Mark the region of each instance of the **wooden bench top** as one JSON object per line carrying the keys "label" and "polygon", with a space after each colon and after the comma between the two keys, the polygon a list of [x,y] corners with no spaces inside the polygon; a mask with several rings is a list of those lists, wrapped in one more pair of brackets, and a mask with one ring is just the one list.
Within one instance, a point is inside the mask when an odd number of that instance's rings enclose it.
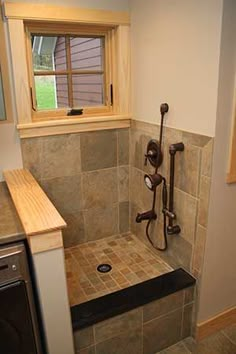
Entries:
{"label": "wooden bench top", "polygon": [[53,231],[54,230],[59,230],[67,226],[65,222],[52,203],[29,171],[25,169],[15,169],[17,170],[4,171],[4,176],[13,201],[20,218],[22,225],[27,236],[41,234]]}

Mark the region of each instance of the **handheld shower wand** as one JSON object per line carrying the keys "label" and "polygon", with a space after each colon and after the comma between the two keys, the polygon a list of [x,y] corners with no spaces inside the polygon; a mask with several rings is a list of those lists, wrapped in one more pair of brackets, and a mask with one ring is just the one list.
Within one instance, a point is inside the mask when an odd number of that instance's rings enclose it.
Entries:
{"label": "handheld shower wand", "polygon": [[158,217],[155,211],[156,201],[156,191],[158,186],[163,182],[162,200],[163,198],[163,208],[167,209],[167,194],[166,181],[164,177],[158,173],[158,169],[162,163],[163,157],[162,150],[163,130],[164,120],[165,114],[169,111],[169,107],[167,103],[163,103],[160,107],[161,119],[160,131],[159,142],[155,140],[150,141],[147,147],[147,152],[145,162],[146,165],[148,159],[153,167],[155,167],[155,171],[154,174],[146,174],[144,177],[144,181],[146,185],[149,190],[153,191],[153,198],[152,209],[146,212],[137,214],[136,221],[138,224],[144,220],[148,220],[146,227],[146,235],[149,241],[153,247],[161,251],[163,251],[167,249],[166,220],[166,216],[167,215],[163,214],[164,220],[164,241],[165,243],[163,248],[155,247],[150,237],[149,232],[149,228],[152,220],[154,220]]}
{"label": "handheld shower wand", "polygon": [[[161,165],[163,160],[162,147],[164,118],[165,114],[169,111],[169,107],[167,103],[164,103],[160,105],[161,120],[159,142],[153,139],[149,141],[147,148],[147,152],[145,155],[145,166],[149,160],[149,163],[156,168],[154,174],[145,174],[144,179],[145,184],[149,190],[153,192],[153,197],[152,208],[148,211],[141,213],[137,213],[136,222],[140,223],[144,220],[148,220],[146,227],[146,235],[149,241],[156,250],[164,251],[168,248],[167,233],[170,235],[179,234],[181,230],[179,225],[173,225],[173,222],[176,217],[174,210],[174,177],[175,155],[177,151],[184,151],[184,143],[171,144],[169,148],[170,158],[170,176],[169,199],[169,204],[168,201],[168,196],[166,179],[158,173],[158,169]],[[162,183],[162,203],[163,225],[164,246],[162,247],[155,246],[149,234],[149,228],[152,221],[157,219],[157,215],[155,211],[156,201],[156,193],[157,187]],[[167,224],[167,217],[168,219],[168,227]]]}

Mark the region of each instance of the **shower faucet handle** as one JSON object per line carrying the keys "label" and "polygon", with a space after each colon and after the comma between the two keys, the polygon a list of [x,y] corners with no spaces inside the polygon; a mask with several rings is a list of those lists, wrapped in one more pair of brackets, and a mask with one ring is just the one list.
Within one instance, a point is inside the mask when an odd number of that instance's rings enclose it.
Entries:
{"label": "shower faucet handle", "polygon": [[150,150],[146,153],[148,154],[145,154],[145,160],[144,164],[146,167],[147,163],[147,160],[151,161],[149,160],[152,159],[156,159],[157,155],[156,151],[152,150]]}

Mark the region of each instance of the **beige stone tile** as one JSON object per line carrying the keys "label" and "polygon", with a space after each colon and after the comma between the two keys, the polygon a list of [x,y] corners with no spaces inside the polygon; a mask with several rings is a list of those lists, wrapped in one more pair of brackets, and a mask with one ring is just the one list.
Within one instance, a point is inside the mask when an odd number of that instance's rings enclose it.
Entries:
{"label": "beige stone tile", "polygon": [[184,291],[180,291],[175,293],[147,304],[143,306],[143,319],[144,323],[154,319],[155,318],[159,317],[169,312],[177,309],[183,306],[183,303]]}
{"label": "beige stone tile", "polygon": [[201,176],[200,191],[200,198],[199,207],[198,222],[199,224],[205,227],[207,226],[208,216],[208,211],[209,201],[210,191],[211,181],[209,177],[205,176]]}
{"label": "beige stone tile", "polygon": [[129,129],[118,129],[118,165],[125,165],[129,164]]}
{"label": "beige stone tile", "polygon": [[116,167],[117,165],[117,131],[113,130],[105,130],[107,131],[90,132],[81,134],[81,153],[82,171],[91,171],[105,168]]}
{"label": "beige stone tile", "polygon": [[67,227],[62,231],[63,235],[63,239],[64,247],[70,247],[82,243],[86,241],[85,236],[84,223],[84,219],[83,212],[76,212],[74,213],[68,214],[64,214],[63,217],[67,224]]}
{"label": "beige stone tile", "polygon": [[24,168],[28,169],[32,174],[38,181],[41,179],[42,165],[42,160],[43,156],[42,151],[42,138],[30,138],[26,139],[21,139],[21,147],[23,163]]}
{"label": "beige stone tile", "polygon": [[82,210],[82,198],[81,179],[81,175],[71,176],[61,177],[43,180],[40,183],[41,186],[50,199],[54,205],[62,215],[67,214],[73,213]]}
{"label": "beige stone tile", "polygon": [[131,166],[139,169],[142,170],[144,161],[144,159],[142,147],[142,140],[141,136],[142,134],[140,131],[131,129],[131,133],[130,152],[130,162]]}
{"label": "beige stone tile", "polygon": [[95,346],[90,346],[90,347],[82,349],[83,350],[76,351],[76,354],[96,354],[95,350]]}
{"label": "beige stone tile", "polygon": [[91,286],[92,287],[85,288],[83,289],[86,295],[91,295],[96,294],[96,289],[95,288]]}
{"label": "beige stone tile", "polygon": [[135,204],[142,209],[143,205],[142,190],[144,182],[143,177],[143,173],[139,170],[135,168],[132,167],[131,169],[131,173],[130,178],[131,178],[130,183],[130,187],[131,201],[134,205]]}
{"label": "beige stone tile", "polygon": [[161,351],[155,354],[190,354],[190,352],[186,348],[183,342],[179,342],[177,343],[172,346],[168,347],[168,348]]}
{"label": "beige stone tile", "polygon": [[182,331],[182,339],[187,337],[191,336],[192,328],[192,322],[193,308],[193,304],[189,304],[185,306],[184,306],[183,310],[183,314]]}
{"label": "beige stone tile", "polygon": [[173,237],[168,237],[168,249],[164,252],[158,252],[159,256],[173,268],[182,267],[186,269],[186,270],[190,270],[190,268],[192,257],[192,248],[193,246],[181,236],[177,235],[173,235]]}
{"label": "beige stone tile", "polygon": [[41,177],[42,179],[46,179],[58,177],[71,176],[78,174],[81,170],[80,147],[80,134],[67,134],[65,135],[61,135],[45,137],[42,137],[42,157],[41,164],[42,168]]}
{"label": "beige stone tile", "polygon": [[204,256],[205,245],[206,239],[206,229],[200,225],[197,225],[196,238],[194,248],[193,264],[193,268],[200,272],[201,272]]}
{"label": "beige stone tile", "polygon": [[118,202],[118,183],[117,168],[111,168],[113,169],[108,169],[91,172],[85,173],[82,174],[82,179],[83,201],[83,209],[98,208],[102,208],[107,207],[111,204]]}
{"label": "beige stone tile", "polygon": [[193,287],[190,287],[186,289],[185,288],[184,294],[185,292],[184,297],[184,303],[185,305],[190,303],[194,301],[195,297],[195,286],[191,286]]}
{"label": "beige stone tile", "polygon": [[137,328],[141,327],[142,323],[142,309],[140,306],[139,308],[111,318],[107,320],[101,322],[95,325],[94,330],[95,328],[95,339],[96,343],[99,342],[103,341],[116,336],[123,332],[128,332]]}
{"label": "beige stone tile", "polygon": [[180,227],[181,229],[181,236],[186,239],[186,240],[192,244],[194,243],[195,231],[196,227],[197,215],[197,211],[198,203],[197,199],[186,193],[181,191],[182,190],[175,189],[174,192],[174,213],[175,211],[177,217],[176,222]]}
{"label": "beige stone tile", "polygon": [[155,124],[148,123],[146,122],[133,119],[132,118],[131,125],[131,131],[134,130],[140,130],[145,133],[150,135],[154,137],[153,138],[159,139],[159,133],[160,129],[159,125]]}
{"label": "beige stone tile", "polygon": [[85,348],[90,346],[94,344],[94,340],[93,327],[91,326],[84,329],[79,329],[81,330],[74,331],[74,339],[75,347],[76,351],[78,351]]}
{"label": "beige stone tile", "polygon": [[205,147],[205,145],[209,143],[209,142],[212,138],[208,136],[203,135],[189,132],[183,131],[183,141],[185,144],[189,144],[200,147]]}
{"label": "beige stone tile", "polygon": [[113,235],[118,234],[118,205],[115,204],[109,208],[90,209],[84,212],[85,218],[85,226],[86,238],[88,241],[92,241],[96,240]]}
{"label": "beige stone tile", "polygon": [[180,153],[176,153],[175,164],[176,168],[175,173],[175,186],[179,189],[196,197],[198,196],[199,176],[201,157],[201,152],[200,148],[190,145],[186,145],[184,151]]}
{"label": "beige stone tile", "polygon": [[[160,169],[160,173],[166,177],[168,181],[169,180],[170,168],[170,160],[169,147],[170,145],[175,143],[182,142],[182,131],[180,130],[175,129],[167,127],[164,127],[163,134],[163,143],[162,147],[163,155],[163,161],[162,165]],[[177,152],[176,155],[176,161],[177,159],[180,154],[180,156],[185,152]],[[176,174],[177,172],[177,167],[176,169]]]}
{"label": "beige stone tile", "polygon": [[129,231],[129,202],[121,202],[123,203],[119,203],[119,231],[120,233],[124,233]]}
{"label": "beige stone tile", "polygon": [[211,177],[212,169],[213,150],[214,143],[214,139],[213,138],[203,147],[202,151],[202,155],[201,170],[201,174],[206,176]]}
{"label": "beige stone tile", "polygon": [[129,166],[121,166],[119,167],[118,168],[118,180],[119,186],[118,184],[119,198],[119,202],[129,201]]}
{"label": "beige stone tile", "polygon": [[179,309],[169,313],[166,315],[148,322],[144,324],[143,329],[143,353],[146,354],[155,353],[172,345],[180,341],[181,337],[182,312],[182,309]]}
{"label": "beige stone tile", "polygon": [[101,342],[96,344],[96,354],[143,354],[142,347],[142,334],[141,327],[134,330],[123,332],[117,336]]}

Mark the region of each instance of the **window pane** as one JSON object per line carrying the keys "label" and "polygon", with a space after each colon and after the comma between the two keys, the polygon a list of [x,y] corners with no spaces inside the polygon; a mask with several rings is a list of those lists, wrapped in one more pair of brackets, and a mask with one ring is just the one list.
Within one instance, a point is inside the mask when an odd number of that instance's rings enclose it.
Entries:
{"label": "window pane", "polygon": [[68,97],[67,80],[67,76],[63,75],[64,76],[35,76],[35,86],[36,92],[37,110],[48,110],[63,107],[68,107]]}
{"label": "window pane", "polygon": [[32,35],[32,46],[33,64],[33,68],[35,72],[41,70],[45,71],[50,70],[50,71],[55,70],[66,70],[66,58],[65,41],[65,37],[51,36],[36,36]]}
{"label": "window pane", "polygon": [[73,75],[72,77],[73,99],[74,107],[89,106],[99,106],[104,105],[104,75],[102,74],[86,74],[81,75]]}
{"label": "window pane", "polygon": [[56,77],[56,90],[57,102],[57,106],[58,108],[69,107],[68,92],[68,83],[67,76],[63,76],[59,75],[57,76]]}
{"label": "window pane", "polygon": [[74,37],[70,37],[70,41],[71,61],[72,69],[83,70],[103,70],[103,38],[96,38]]}
{"label": "window pane", "polygon": [[1,68],[0,69],[0,119],[1,121],[6,119],[5,106],[4,98],[3,87],[2,83]]}

